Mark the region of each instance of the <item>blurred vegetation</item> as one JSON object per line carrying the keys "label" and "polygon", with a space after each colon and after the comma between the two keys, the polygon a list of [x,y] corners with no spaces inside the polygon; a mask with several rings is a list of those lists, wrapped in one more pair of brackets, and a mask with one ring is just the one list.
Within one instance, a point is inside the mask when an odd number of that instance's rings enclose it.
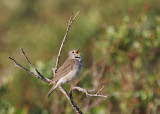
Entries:
{"label": "blurred vegetation", "polygon": [[[13,66],[13,63],[7,58],[10,56],[15,58],[26,67],[32,70],[26,62],[19,49],[23,48],[26,52],[32,63],[48,78],[52,78],[52,73],[51,68],[54,67],[58,50],[66,29],[69,17],[74,12],[81,11],[71,28],[69,34],[68,39],[63,49],[60,64],[67,58],[68,50],[76,48],[80,48],[84,62],[83,70],[81,75],[90,68],[92,71],[82,78],[78,84],[78,85],[87,89],[100,86],[105,84],[105,88],[102,93],[109,96],[107,99],[97,98],[88,98],[83,94],[79,92],[74,92],[74,98],[77,104],[88,114],[104,114],[108,113],[115,114],[119,113],[126,114],[130,113],[139,114],[156,114],[160,113],[160,13],[159,0],[125,0],[121,1],[115,0],[98,0],[94,1],[90,0],[68,0],[70,1],[58,0],[0,0],[0,12],[1,16],[0,21],[0,100],[0,114],[29,114],[74,113],[70,105],[67,100],[60,91],[56,90],[50,99],[46,99],[46,94],[51,87],[25,72]],[[100,79],[96,77],[95,72],[100,72],[103,66],[104,70]],[[68,85],[63,86],[67,89]],[[95,83],[98,79],[98,85]]]}

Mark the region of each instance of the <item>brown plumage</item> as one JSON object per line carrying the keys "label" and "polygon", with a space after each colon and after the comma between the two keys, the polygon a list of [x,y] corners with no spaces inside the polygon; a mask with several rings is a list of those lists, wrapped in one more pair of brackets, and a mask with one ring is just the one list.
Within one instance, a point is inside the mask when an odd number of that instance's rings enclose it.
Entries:
{"label": "brown plumage", "polygon": [[50,84],[55,83],[61,78],[70,72],[73,68],[73,64],[75,64],[79,62],[78,60],[74,59],[67,59],[57,71],[55,75],[55,77]]}
{"label": "brown plumage", "polygon": [[71,81],[76,79],[78,76],[81,70],[81,68],[83,64],[83,62],[79,53],[78,54],[78,50],[74,49],[74,50],[69,51],[69,55],[68,58],[62,65],[58,70],[55,75],[55,77],[51,82],[50,84],[53,84],[54,82],[54,85],[48,93],[47,97],[48,96],[49,97],[54,90],[59,86],[63,84]]}

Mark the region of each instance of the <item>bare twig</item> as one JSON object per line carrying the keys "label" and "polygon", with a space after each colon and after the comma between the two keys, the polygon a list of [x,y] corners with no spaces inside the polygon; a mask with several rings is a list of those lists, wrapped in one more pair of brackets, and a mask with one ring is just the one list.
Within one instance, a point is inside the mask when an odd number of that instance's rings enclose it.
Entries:
{"label": "bare twig", "polygon": [[95,91],[95,89],[91,90],[87,90],[83,88],[75,86],[76,87],[72,87],[70,91],[70,93],[71,95],[73,90],[77,90],[85,93],[88,98],[89,96],[92,97],[102,97],[106,98],[108,96],[103,95],[99,95],[99,94],[102,90],[104,87],[104,86],[95,94],[88,93],[91,92]]}
{"label": "bare twig", "polygon": [[[30,61],[26,55],[23,49],[21,47],[21,50],[27,61],[31,66],[32,67],[34,68],[38,75],[41,79],[45,79],[46,81],[46,79],[37,69]],[[48,80],[48,79],[47,78],[47,80]]]}
{"label": "bare twig", "polygon": [[55,73],[56,72],[58,68],[59,60],[61,54],[62,48],[65,42],[70,28],[72,23],[73,23],[80,11],[79,12],[78,11],[72,20],[72,15],[69,20],[67,29],[64,37],[61,45],[59,51],[57,58],[56,64],[54,70],[53,68],[54,71],[54,75]]}
{"label": "bare twig", "polygon": [[26,71],[27,72],[33,75],[38,78],[39,78],[39,76],[35,74],[35,73],[30,71],[21,65],[14,59],[10,57],[8,58],[11,59],[15,64],[15,66]]}
{"label": "bare twig", "polygon": [[84,113],[81,111],[81,110],[74,101],[72,97],[73,96],[69,96],[66,91],[65,91],[63,87],[59,86],[61,87],[59,87],[61,91],[66,97],[72,106],[72,107],[77,113],[82,114]]}
{"label": "bare twig", "polygon": [[[27,72],[42,80],[43,81],[48,83],[50,83],[51,81],[50,79],[46,78],[42,74],[40,74],[40,72],[34,67],[36,69],[37,74],[34,73],[35,73],[30,71],[21,65],[14,59],[13,58],[9,57],[9,59],[11,59],[15,64],[15,66],[23,70],[25,70]],[[25,55],[25,53],[23,53],[25,56],[28,62],[31,64],[28,58],[27,58],[27,56]],[[22,49],[23,50],[23,49]],[[24,52],[24,51],[23,52]],[[33,67],[33,66],[32,67]],[[37,72],[38,71],[38,72]]]}

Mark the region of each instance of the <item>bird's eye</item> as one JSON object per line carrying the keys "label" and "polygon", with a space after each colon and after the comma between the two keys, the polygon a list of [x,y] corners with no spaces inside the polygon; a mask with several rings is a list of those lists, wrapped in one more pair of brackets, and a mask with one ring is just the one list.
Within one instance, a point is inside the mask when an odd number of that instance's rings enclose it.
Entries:
{"label": "bird's eye", "polygon": [[73,51],[72,53],[74,53]]}

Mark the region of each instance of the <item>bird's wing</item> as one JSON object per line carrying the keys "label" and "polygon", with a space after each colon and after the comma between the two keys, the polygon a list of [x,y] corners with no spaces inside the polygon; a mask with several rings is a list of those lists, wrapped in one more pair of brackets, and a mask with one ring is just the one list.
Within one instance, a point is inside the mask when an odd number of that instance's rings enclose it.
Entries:
{"label": "bird's wing", "polygon": [[58,70],[55,75],[55,78],[53,79],[51,83],[54,83],[67,74],[73,69],[73,66],[77,63],[75,62],[79,62],[77,60],[73,59],[67,59],[63,64]]}

